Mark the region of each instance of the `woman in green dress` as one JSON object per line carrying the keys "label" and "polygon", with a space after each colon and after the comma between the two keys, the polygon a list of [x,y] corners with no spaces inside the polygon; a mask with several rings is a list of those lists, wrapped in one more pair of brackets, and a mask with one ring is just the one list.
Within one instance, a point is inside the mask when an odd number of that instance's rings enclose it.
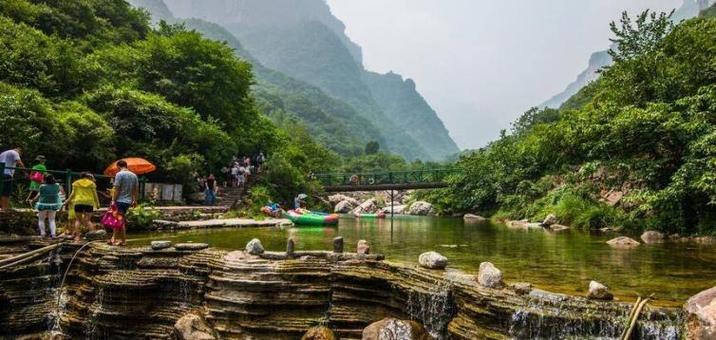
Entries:
{"label": "woman in green dress", "polygon": [[43,182],[44,177],[47,173],[47,169],[45,165],[46,160],[44,156],[38,155],[34,160],[38,163],[31,168],[30,176],[29,193],[27,200],[29,202],[33,201],[38,195],[39,189]]}
{"label": "woman in green dress", "polygon": [[56,235],[56,212],[62,208],[63,204],[61,197],[64,193],[61,185],[58,184],[52,174],[46,174],[44,177],[44,183],[39,187],[38,194],[33,200],[39,200],[35,205],[35,209],[38,210],[38,225],[40,234],[42,237],[46,237],[45,224],[45,220],[49,221],[50,237],[54,239]]}

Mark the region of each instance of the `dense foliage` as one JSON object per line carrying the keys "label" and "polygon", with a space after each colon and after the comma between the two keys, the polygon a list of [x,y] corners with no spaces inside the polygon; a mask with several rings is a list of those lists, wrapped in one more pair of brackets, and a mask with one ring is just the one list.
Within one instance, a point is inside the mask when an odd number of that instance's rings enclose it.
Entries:
{"label": "dense foliage", "polygon": [[49,168],[100,171],[113,160],[127,156],[145,157],[158,165],[156,176],[190,183],[193,171],[202,174],[217,171],[228,163],[233,155],[263,151],[269,156],[268,163],[274,165],[265,177],[273,193],[286,198],[311,186],[305,179],[309,172],[324,170],[337,163],[335,155],[314,141],[300,124],[279,127],[263,114],[251,91],[254,78],[250,64],[237,56],[227,44],[204,38],[201,34],[176,25],[159,24],[155,29],[150,28],[149,17],[145,12],[132,8],[124,0],[66,0],[60,1],[19,0],[0,3],[0,123],[5,128],[0,140],[2,149],[18,146],[23,147],[26,160],[40,154],[47,155]]}
{"label": "dense foliage", "polygon": [[556,213],[562,222],[587,228],[623,226],[636,229],[647,228],[681,233],[712,232],[716,227],[716,92],[716,18],[695,18],[672,28],[666,22],[666,16],[644,14],[637,18],[637,26],[624,18],[621,25],[613,25],[617,42],[626,43],[611,53],[618,58],[616,63],[603,71],[601,77],[578,93],[559,110],[530,110],[515,123],[513,131],[482,149],[462,157],[457,164],[464,172],[450,178],[450,189],[428,193],[444,212],[465,211],[496,213],[498,217],[542,219],[549,213]]}

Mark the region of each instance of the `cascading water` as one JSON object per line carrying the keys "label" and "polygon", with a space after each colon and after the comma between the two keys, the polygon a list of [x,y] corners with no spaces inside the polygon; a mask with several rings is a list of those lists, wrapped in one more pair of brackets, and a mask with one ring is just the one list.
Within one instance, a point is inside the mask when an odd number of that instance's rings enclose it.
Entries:
{"label": "cascading water", "polygon": [[408,294],[408,298],[406,304],[406,312],[414,319],[419,320],[423,325],[430,335],[438,339],[444,339],[447,332],[447,328],[448,324],[455,314],[456,308],[454,301],[451,295],[451,283],[447,280],[441,280],[430,288],[428,292],[422,292],[411,290]]}

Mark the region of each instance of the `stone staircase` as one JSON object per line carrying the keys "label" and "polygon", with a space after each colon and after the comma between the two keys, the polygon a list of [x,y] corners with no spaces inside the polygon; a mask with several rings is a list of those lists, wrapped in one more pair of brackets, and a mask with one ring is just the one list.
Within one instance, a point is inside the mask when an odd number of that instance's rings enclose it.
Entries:
{"label": "stone staircase", "polygon": [[224,206],[229,207],[233,207],[238,205],[248,191],[248,186],[244,186],[239,188],[235,187],[226,187],[222,189],[221,194],[218,198],[218,204]]}

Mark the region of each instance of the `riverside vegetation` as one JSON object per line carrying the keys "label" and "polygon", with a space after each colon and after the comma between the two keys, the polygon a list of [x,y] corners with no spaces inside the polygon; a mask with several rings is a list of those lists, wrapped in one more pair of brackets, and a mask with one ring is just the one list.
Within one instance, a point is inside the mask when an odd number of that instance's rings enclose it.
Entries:
{"label": "riverside vegetation", "polygon": [[622,226],[631,229],[652,229],[674,233],[713,233],[716,229],[716,147],[716,19],[708,15],[714,8],[700,16],[673,26],[666,14],[642,13],[633,20],[625,14],[619,23],[612,23],[616,48],[609,52],[616,63],[601,71],[601,76],[580,91],[558,109],[531,109],[515,122],[510,133],[504,132],[500,139],[479,150],[463,155],[456,164],[463,170],[450,177],[450,188],[420,193],[423,198],[433,202],[442,213],[481,212],[501,218],[542,220],[549,213],[556,213],[561,222],[584,228],[593,228]]}

